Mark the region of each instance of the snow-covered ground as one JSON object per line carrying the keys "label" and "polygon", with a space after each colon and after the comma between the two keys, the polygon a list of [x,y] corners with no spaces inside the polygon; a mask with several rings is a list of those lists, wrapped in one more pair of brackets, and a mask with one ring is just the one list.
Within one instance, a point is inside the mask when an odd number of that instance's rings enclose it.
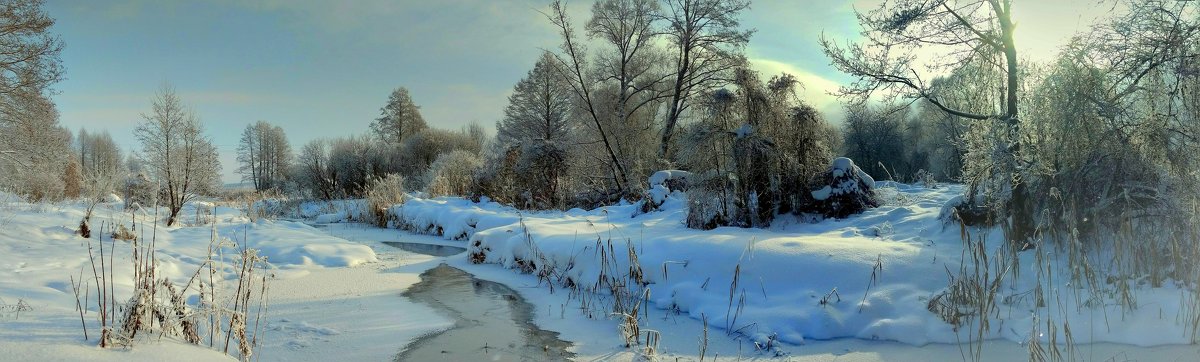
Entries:
{"label": "snow-covered ground", "polygon": [[[451,319],[399,295],[426,270],[443,263],[514,288],[536,309],[535,323],[572,343],[578,360],[630,360],[637,357],[618,334],[618,319],[603,313],[604,302],[593,303],[590,318],[580,307],[580,297],[562,286],[568,278],[577,285],[595,285],[603,266],[596,246],[613,249],[605,274],[628,273],[628,249],[634,249],[651,298],[639,321],[643,329],[662,332],[659,353],[661,360],[698,360],[704,318],[709,323],[706,357],[795,360],[952,360],[964,358],[972,325],[956,331],[926,308],[929,298],[947,287],[947,269],[957,272],[963,249],[959,228],[937,219],[944,204],[962,191],[957,185],[930,189],[889,183],[881,188],[887,205],[855,217],[812,224],[789,219],[778,221],[768,230],[723,228],[707,231],[686,229],[683,195],[670,195],[659,211],[639,215],[636,204],[592,210],[524,213],[492,203],[472,203],[458,198],[414,199],[392,209],[398,225],[435,236],[344,222],[321,229],[290,221],[250,221],[235,209],[216,207],[218,234],[258,246],[275,267],[260,356],[266,360],[391,360],[413,338],[451,327]],[[33,309],[19,315],[0,313],[0,348],[6,360],[210,360],[226,358],[220,351],[169,340],[144,340],[130,350],[96,348],[94,311],[86,317],[93,339],[84,342],[69,278],[89,266],[85,241],[73,233],[82,215],[82,205],[32,205],[10,200],[0,207],[0,301],[11,305],[23,300]],[[1010,297],[991,324],[983,350],[985,360],[1026,360],[1034,316],[1070,321],[1079,360],[1198,360],[1200,353],[1177,318],[1188,291],[1170,286],[1137,289],[1141,309],[1123,312],[1115,303],[1089,308],[1032,308],[1028,298]],[[159,228],[160,270],[174,281],[190,277],[208,252],[210,226]],[[379,242],[396,240],[467,247],[485,258],[483,263],[473,264],[465,254],[441,258],[408,253]],[[303,205],[299,208],[309,219],[344,221],[350,201],[330,207]],[[1005,283],[1000,297],[1024,295],[1036,281],[1032,270],[1016,283]],[[95,225],[106,219],[129,223],[117,204],[105,204],[97,211]],[[116,295],[124,297],[132,290],[129,268],[117,267]],[[116,266],[128,265],[128,251],[118,242]],[[532,274],[517,272],[518,264],[534,262]],[[772,352],[756,350],[754,343],[773,343]],[[536,271],[553,271],[550,282],[537,278]]]}
{"label": "snow-covered ground", "polygon": [[[372,248],[387,248],[375,243],[357,243],[335,237],[298,222],[276,221],[249,222],[239,210],[217,206],[215,216],[219,235],[239,240],[248,239],[250,247],[258,248],[276,269],[271,271],[276,277],[270,284],[269,303],[259,354],[267,360],[329,360],[335,357],[353,360],[389,360],[407,340],[448,326],[450,322],[427,307],[400,298],[399,291],[419,280],[418,275],[433,258],[390,251],[378,254]],[[84,279],[92,279],[86,241],[73,233],[83,215],[83,205],[31,205],[13,202],[4,206],[6,223],[0,233],[0,299],[7,304],[27,303],[33,310],[0,316],[0,351],[4,352],[3,360],[202,360],[229,359],[219,351],[167,339],[139,341],[131,350],[97,348],[98,325],[94,303],[85,319],[92,339],[84,342],[70,277],[79,278],[81,268],[85,268]],[[180,285],[195,272],[207,254],[211,226],[159,228],[158,241],[159,272]],[[115,290],[119,303],[130,297],[132,282],[129,244],[117,241]],[[129,215],[119,212],[120,203],[100,205],[93,219],[94,224],[112,220],[129,224]],[[194,210],[189,206],[182,214],[191,216]]]}

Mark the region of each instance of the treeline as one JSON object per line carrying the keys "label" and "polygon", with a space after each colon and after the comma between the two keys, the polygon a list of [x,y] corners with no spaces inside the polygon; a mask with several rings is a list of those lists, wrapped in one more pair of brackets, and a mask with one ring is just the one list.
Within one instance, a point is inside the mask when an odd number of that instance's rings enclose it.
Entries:
{"label": "treeline", "polygon": [[[904,181],[962,181],[969,186],[962,216],[1011,224],[1015,240],[1071,219],[1091,220],[1084,229],[1114,228],[1127,218],[1146,215],[1190,216],[1189,203],[1200,188],[1195,155],[1200,149],[1197,2],[1123,1],[1118,12],[1075,37],[1051,62],[1034,63],[1017,56],[1011,21],[1012,4],[1004,1],[893,2],[859,14],[867,39],[859,44],[820,39],[833,66],[859,79],[839,91],[846,108],[844,123],[834,126],[796,94],[800,83],[788,74],[762,76],[751,69],[743,52],[755,30],[742,28],[737,19],[751,4],[738,0],[598,0],[579,27],[557,1],[542,12],[559,37],[559,48],[541,53],[515,86],[493,136],[476,124],[455,131],[429,127],[406,88],[393,90],[368,131],[358,136],[310,141],[293,151],[282,128],[262,121],[246,127],[238,147],[238,172],[256,189],[326,199],[361,197],[381,180],[390,179],[408,191],[489,199],[527,209],[587,208],[646,197],[646,178],[656,170],[681,169],[691,172],[688,225],[702,229],[721,225],[764,226],[779,214],[811,212],[821,207],[811,191],[819,189],[835,156],[848,156],[871,177]],[[46,86],[61,77],[57,59],[59,43],[44,32],[53,21],[36,11],[12,13],[35,31],[3,35],[35,51],[29,63],[13,62],[36,81],[5,78],[3,130],[19,137],[0,137],[4,186],[35,199],[73,197],[94,173],[119,174],[134,185],[151,183],[157,200],[180,200],[215,188],[215,152],[192,115],[169,88],[160,93],[138,134],[143,150],[123,157],[104,133],[80,133],[76,141],[57,124],[55,109],[46,97]],[[922,54],[939,54],[933,68],[922,67]],[[197,177],[173,183],[167,174]],[[168,168],[185,162],[190,171]]]}

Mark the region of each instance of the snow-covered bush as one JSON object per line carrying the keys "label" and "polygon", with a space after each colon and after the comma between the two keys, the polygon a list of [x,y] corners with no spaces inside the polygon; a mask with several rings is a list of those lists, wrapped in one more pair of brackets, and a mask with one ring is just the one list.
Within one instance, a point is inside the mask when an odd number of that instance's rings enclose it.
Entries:
{"label": "snow-covered bush", "polygon": [[730,221],[738,218],[740,211],[732,194],[734,181],[731,175],[713,170],[703,173],[694,175],[691,179],[691,184],[687,193],[689,206],[686,223],[689,228],[707,230],[726,225],[730,225]]}
{"label": "snow-covered bush", "polygon": [[122,189],[125,209],[129,210],[144,206],[149,206],[153,205],[155,196],[157,189],[154,183],[151,182],[145,173],[138,173],[131,175],[125,179]]}
{"label": "snow-covered bush", "polygon": [[475,201],[481,201],[484,197],[500,203],[513,205],[519,194],[514,169],[519,155],[519,147],[507,147],[494,141],[489,146],[484,155],[483,164],[474,176],[471,188],[471,198]]}
{"label": "snow-covered bush", "polygon": [[449,195],[460,196],[468,195],[474,174],[481,168],[482,162],[477,155],[461,150],[455,150],[439,156],[430,166],[426,176],[427,193],[431,196],[445,196]]}
{"label": "snow-covered bush", "polygon": [[656,210],[666,201],[667,196],[676,191],[687,191],[688,179],[691,175],[689,172],[680,170],[661,170],[654,173],[649,177],[648,181],[649,187],[646,192],[640,212],[644,213]]}
{"label": "snow-covered bush", "polygon": [[819,214],[825,217],[842,218],[862,212],[869,208],[877,207],[879,203],[874,192],[874,180],[857,166],[849,158],[839,157],[832,162],[829,170],[816,178],[811,192],[812,202],[806,211]]}
{"label": "snow-covered bush", "polygon": [[391,157],[390,172],[398,173],[406,177],[407,187],[411,189],[425,189],[429,180],[425,176],[432,164],[441,156],[456,150],[462,150],[474,155],[478,155],[482,147],[482,140],[471,128],[461,131],[452,131],[433,128],[427,128],[408,136],[395,149],[388,151]]}
{"label": "snow-covered bush", "polygon": [[331,145],[328,162],[330,171],[329,175],[333,177],[338,190],[342,195],[349,196],[363,195],[373,179],[383,176],[382,171],[386,169],[387,161],[384,151],[385,146],[376,140],[365,136],[360,136],[333,140]]}
{"label": "snow-covered bush", "polygon": [[797,213],[812,198],[807,193],[807,184],[831,159],[830,151],[837,144],[837,132],[823,120],[815,109],[799,100],[795,91],[798,83],[794,77],[784,74],[762,83],[754,71],[743,69],[736,72],[737,93],[722,89],[712,92],[702,105],[712,116],[681,129],[679,156],[681,166],[700,175],[689,188],[689,217],[689,227],[708,228],[723,225],[762,227],[769,225],[776,215],[783,213]]}
{"label": "snow-covered bush", "polygon": [[515,169],[519,184],[522,185],[528,198],[527,203],[531,208],[542,209],[561,208],[565,206],[565,199],[563,195],[563,181],[567,168],[566,162],[568,158],[567,152],[557,145],[547,142],[532,141],[524,144],[521,149],[521,154],[517,161]]}
{"label": "snow-covered bush", "polygon": [[568,165],[569,153],[551,142],[535,141],[524,142],[520,145],[503,146],[499,143],[494,144],[473,180],[471,188],[471,196],[476,200],[484,196],[501,203],[524,209],[560,209],[566,206],[569,187]]}
{"label": "snow-covered bush", "polygon": [[19,173],[17,186],[13,189],[19,190],[26,200],[36,203],[38,202],[59,201],[64,197],[64,184],[62,175],[55,173],[55,166],[51,165],[34,165],[30,171]]}
{"label": "snow-covered bush", "polygon": [[777,151],[773,142],[757,132],[748,124],[744,124],[737,132],[733,144],[733,156],[736,178],[738,205],[743,209],[741,213],[742,219],[737,221],[741,226],[756,227],[763,227],[768,225],[778,211],[781,192],[778,181],[780,172]]}
{"label": "snow-covered bush", "polygon": [[372,216],[372,222],[381,227],[387,227],[391,218],[389,215],[388,210],[391,206],[404,203],[406,196],[404,192],[404,178],[397,174],[388,174],[387,176],[375,179],[366,190],[365,195],[367,202],[368,213]]}

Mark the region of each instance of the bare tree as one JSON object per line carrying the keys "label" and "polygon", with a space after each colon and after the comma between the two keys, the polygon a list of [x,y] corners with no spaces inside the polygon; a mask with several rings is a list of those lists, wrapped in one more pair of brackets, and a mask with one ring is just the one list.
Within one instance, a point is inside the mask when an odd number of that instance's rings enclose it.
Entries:
{"label": "bare tree", "polygon": [[81,129],[76,139],[78,158],[84,178],[103,176],[115,176],[124,168],[121,150],[107,130],[89,133],[86,129]]}
{"label": "bare tree", "polygon": [[[1017,53],[1013,37],[1012,0],[901,0],[887,3],[868,13],[858,13],[859,22],[865,27],[863,44],[849,44],[843,47],[824,37],[819,40],[826,54],[838,69],[859,79],[840,90],[840,95],[861,101],[877,92],[896,94],[913,99],[923,99],[945,112],[964,118],[1001,122],[1006,129],[1004,142],[1007,146],[1005,160],[997,164],[1004,168],[992,174],[998,179],[1007,179],[1012,189],[1006,203],[1012,219],[1012,240],[1023,243],[1034,229],[1033,212],[1028,206],[1026,187],[1019,173],[1022,168],[1018,155],[1021,149],[1018,114],[1019,68]],[[997,86],[1003,87],[1005,95],[1001,111],[986,113],[968,112],[944,101],[921,76],[921,72],[961,68],[978,59],[1002,68],[1005,73],[1005,81]],[[923,50],[941,51],[939,59],[928,69],[918,69],[916,54]]]}
{"label": "bare tree", "polygon": [[608,166],[611,171],[618,193],[624,193],[629,179],[625,167],[614,150],[613,144],[601,118],[601,112],[593,98],[594,80],[590,79],[586,70],[586,56],[584,47],[576,40],[575,31],[566,12],[565,5],[559,0],[555,0],[550,6],[550,13],[545,15],[559,31],[563,41],[561,48],[564,54],[555,54],[556,60],[561,64],[564,71],[564,77],[568,79],[573,92],[595,127],[609,159]]}
{"label": "bare tree", "polygon": [[65,157],[69,152],[70,133],[59,126],[57,110],[46,94],[49,86],[62,78],[61,56],[62,42],[49,31],[55,21],[42,10],[43,2],[39,0],[13,0],[0,3],[0,57],[0,134],[4,135],[0,140],[0,182],[6,183],[32,199],[51,198],[61,194]]}
{"label": "bare tree", "polygon": [[387,104],[381,108],[381,116],[372,123],[371,127],[381,139],[390,144],[398,144],[405,138],[428,127],[419,111],[420,107],[415,104],[406,88],[401,87],[394,90],[389,96]]}
{"label": "bare tree", "polygon": [[181,99],[170,85],[163,85],[152,101],[151,113],[142,115],[143,121],[135,130],[135,135],[143,145],[142,156],[153,177],[161,189],[161,193],[166,199],[166,205],[169,209],[168,226],[174,225],[182,206],[196,197],[198,192],[214,191],[219,180],[220,167],[216,149],[208,138],[203,135],[203,129],[194,113],[183,104]]}
{"label": "bare tree", "polygon": [[593,4],[591,18],[585,26],[590,39],[600,40],[601,48],[596,53],[594,70],[598,77],[597,92],[593,94],[593,100],[598,101],[601,109],[600,116],[607,124],[611,141],[627,175],[633,177],[645,176],[653,165],[655,125],[655,120],[659,107],[667,96],[667,81],[671,76],[666,53],[656,46],[661,33],[656,24],[661,9],[655,0],[601,0]]}
{"label": "bare tree", "polygon": [[299,153],[294,173],[294,177],[301,187],[309,192],[314,196],[326,200],[332,200],[337,194],[337,177],[329,163],[330,157],[326,140],[317,139],[305,144]]}
{"label": "bare tree", "polygon": [[744,65],[746,61],[742,53],[754,30],[739,30],[738,14],[750,7],[750,2],[743,0],[665,0],[667,11],[661,16],[667,24],[664,34],[671,40],[674,50],[673,84],[669,91],[670,97],[667,114],[663,127],[658,157],[662,159],[669,159],[668,151],[678,120],[691,106],[690,101],[693,95],[711,91],[728,83],[732,76],[733,69]]}
{"label": "bare tree", "polygon": [[41,94],[22,93],[14,95],[4,95],[9,98],[0,104],[4,109],[4,114],[0,116],[0,151],[0,181],[33,201],[47,199],[54,200],[62,196],[64,184],[63,179],[67,159],[72,153],[70,147],[71,133],[58,125],[58,113],[53,103]]}
{"label": "bare tree", "polygon": [[282,127],[272,125],[264,121],[258,121],[244,129],[238,148],[237,159],[240,165],[238,170],[242,175],[244,181],[251,181],[256,191],[260,192],[280,187],[284,181],[291,162],[291,149]]}

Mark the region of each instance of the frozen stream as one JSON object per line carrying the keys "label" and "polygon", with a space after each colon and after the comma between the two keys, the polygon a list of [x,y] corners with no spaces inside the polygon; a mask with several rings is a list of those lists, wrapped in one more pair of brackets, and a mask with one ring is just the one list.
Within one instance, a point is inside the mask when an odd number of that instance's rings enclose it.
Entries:
{"label": "frozen stream", "polygon": [[[397,361],[519,361],[568,360],[575,355],[566,350],[572,344],[558,338],[558,333],[540,329],[532,323],[533,307],[521,298],[517,292],[502,284],[474,278],[471,274],[445,264],[441,264],[422,273],[420,281],[401,294],[417,302],[427,304],[455,321],[450,329],[420,337],[409,344],[396,357]],[[385,242],[385,244],[410,252],[436,256],[449,256],[464,252],[464,248],[417,243]]]}

